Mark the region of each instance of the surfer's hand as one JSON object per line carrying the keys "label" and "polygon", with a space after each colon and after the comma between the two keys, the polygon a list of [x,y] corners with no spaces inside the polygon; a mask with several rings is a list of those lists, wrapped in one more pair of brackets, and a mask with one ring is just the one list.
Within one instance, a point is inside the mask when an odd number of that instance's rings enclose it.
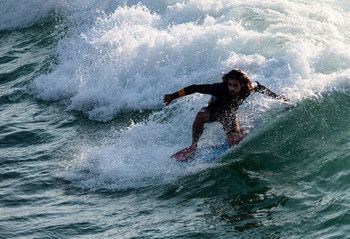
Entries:
{"label": "surfer's hand", "polygon": [[291,100],[287,97],[283,95],[279,95],[278,94],[277,99],[279,99],[283,100],[287,102],[288,101],[289,101]]}
{"label": "surfer's hand", "polygon": [[171,103],[173,99],[172,100],[171,94],[165,94],[164,97],[163,102],[164,100],[164,104],[165,102],[167,107],[170,103]]}

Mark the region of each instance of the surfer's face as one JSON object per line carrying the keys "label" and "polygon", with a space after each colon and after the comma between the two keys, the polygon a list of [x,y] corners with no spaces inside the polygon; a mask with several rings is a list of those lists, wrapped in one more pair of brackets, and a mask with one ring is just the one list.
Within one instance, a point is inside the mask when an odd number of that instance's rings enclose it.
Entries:
{"label": "surfer's face", "polygon": [[229,81],[228,79],[228,89],[230,94],[233,95],[238,95],[241,89],[242,88],[240,83],[239,80],[234,79],[230,79]]}

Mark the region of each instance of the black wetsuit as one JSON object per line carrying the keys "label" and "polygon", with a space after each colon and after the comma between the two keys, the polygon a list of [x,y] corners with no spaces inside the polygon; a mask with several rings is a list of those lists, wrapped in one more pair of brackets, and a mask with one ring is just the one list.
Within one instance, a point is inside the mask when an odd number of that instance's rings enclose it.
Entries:
{"label": "black wetsuit", "polygon": [[270,90],[256,81],[254,85],[252,91],[244,95],[240,95],[236,97],[230,94],[228,88],[227,83],[223,82],[219,83],[198,85],[192,85],[184,88],[170,95],[174,99],[187,95],[195,93],[209,94],[213,96],[209,102],[208,106],[203,108],[209,111],[210,115],[209,122],[217,121],[223,124],[226,133],[237,132],[236,128],[235,119],[238,108],[251,93],[257,92],[265,94],[275,98],[279,96]]}

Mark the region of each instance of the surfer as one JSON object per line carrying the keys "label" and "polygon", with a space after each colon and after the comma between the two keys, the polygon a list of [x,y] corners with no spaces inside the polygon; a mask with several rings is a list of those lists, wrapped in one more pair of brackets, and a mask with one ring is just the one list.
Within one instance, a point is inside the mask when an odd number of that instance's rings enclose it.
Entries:
{"label": "surfer", "polygon": [[197,114],[193,123],[192,134],[192,145],[171,156],[172,158],[176,158],[177,160],[186,161],[196,150],[199,139],[203,132],[204,126],[205,123],[216,122],[220,122],[223,126],[229,146],[237,145],[245,136],[244,130],[240,128],[238,120],[238,111],[239,107],[250,94],[257,92],[279,99],[286,101],[290,100],[286,96],[276,94],[266,87],[257,82],[252,82],[246,74],[241,69],[234,69],[223,75],[221,83],[195,85],[191,85],[180,90],[172,94],[165,94],[163,100],[167,107],[174,99],[195,93],[209,94],[212,95],[207,106],[202,108]]}

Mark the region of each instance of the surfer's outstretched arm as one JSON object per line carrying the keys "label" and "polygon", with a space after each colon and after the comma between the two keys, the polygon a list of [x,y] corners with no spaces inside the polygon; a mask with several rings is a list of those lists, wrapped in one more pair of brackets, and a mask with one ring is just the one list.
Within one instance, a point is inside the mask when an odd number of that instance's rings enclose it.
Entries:
{"label": "surfer's outstretched arm", "polygon": [[275,93],[265,86],[260,84],[259,82],[254,82],[257,83],[257,86],[254,87],[254,91],[257,92],[267,95],[274,98],[279,99],[286,101],[287,101],[291,100],[289,98],[285,96],[280,94],[280,95]]}
{"label": "surfer's outstretched arm", "polygon": [[165,94],[163,100],[166,105],[170,104],[174,99],[195,93],[209,94],[215,96],[220,96],[224,90],[226,86],[221,83],[213,83],[215,84],[211,84],[191,85],[189,86],[179,90],[171,94]]}

